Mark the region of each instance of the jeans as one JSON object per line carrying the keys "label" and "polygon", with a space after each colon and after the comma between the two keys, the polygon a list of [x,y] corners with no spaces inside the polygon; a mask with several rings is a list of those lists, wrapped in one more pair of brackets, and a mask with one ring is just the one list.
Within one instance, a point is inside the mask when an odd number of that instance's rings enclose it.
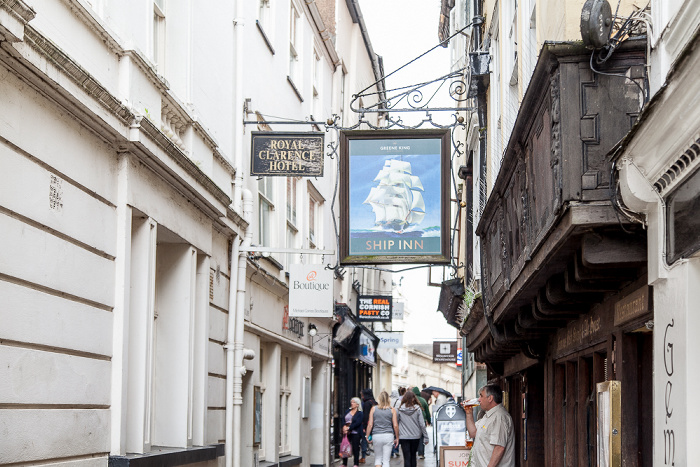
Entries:
{"label": "jeans", "polygon": [[[360,446],[360,438],[362,438],[362,433],[348,433],[348,438],[351,443],[354,461],[354,466],[358,465],[360,457],[359,458]],[[348,463],[348,458],[343,458],[342,465],[347,467]]]}
{"label": "jeans", "polygon": [[394,433],[378,433],[372,435],[374,447],[374,456],[375,458],[374,465],[377,466],[389,467],[390,463],[391,453],[394,441]]}
{"label": "jeans", "polygon": [[367,456],[368,448],[368,444],[367,437],[364,435],[362,435],[361,440],[361,446],[362,454],[362,458],[364,458]]}
{"label": "jeans", "polygon": [[417,467],[417,455],[416,455],[419,443],[422,444],[422,438],[416,439],[400,439],[400,443],[404,459],[404,467]]}

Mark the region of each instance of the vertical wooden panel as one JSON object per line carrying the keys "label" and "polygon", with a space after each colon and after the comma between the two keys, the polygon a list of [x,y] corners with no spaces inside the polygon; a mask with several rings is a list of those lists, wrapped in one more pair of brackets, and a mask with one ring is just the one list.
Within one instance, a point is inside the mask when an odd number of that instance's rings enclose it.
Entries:
{"label": "vertical wooden panel", "polygon": [[565,422],[566,426],[565,437],[566,448],[565,465],[568,467],[575,467],[577,464],[577,434],[578,430],[577,409],[577,387],[576,383],[577,367],[576,362],[566,362],[566,378],[565,393],[566,407]]}
{"label": "vertical wooden panel", "polygon": [[565,457],[565,440],[564,436],[566,428],[565,421],[565,397],[564,392],[566,381],[566,374],[564,365],[555,365],[554,386],[554,429],[551,435],[554,440],[554,456],[552,465],[563,466]]}
{"label": "vertical wooden panel", "polygon": [[578,363],[578,392],[577,396],[578,402],[578,417],[579,421],[578,428],[578,463],[579,467],[587,467],[593,463],[589,464],[589,457],[591,454],[588,448],[589,440],[589,423],[594,422],[595,418],[591,418],[593,414],[589,412],[588,398],[591,392],[591,361],[587,358],[579,358]]}
{"label": "vertical wooden panel", "polygon": [[620,361],[618,365],[618,374],[621,385],[622,396],[621,400],[623,417],[621,433],[622,437],[621,450],[623,465],[634,467],[639,466],[639,455],[638,451],[639,441],[639,399],[638,376],[638,342],[636,334],[625,334],[619,333],[617,338]]}

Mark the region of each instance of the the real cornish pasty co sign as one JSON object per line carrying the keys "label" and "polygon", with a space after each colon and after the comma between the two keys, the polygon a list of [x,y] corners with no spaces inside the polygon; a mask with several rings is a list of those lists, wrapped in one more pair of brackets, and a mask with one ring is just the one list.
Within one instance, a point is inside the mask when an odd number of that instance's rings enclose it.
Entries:
{"label": "the real cornish pasty co sign", "polygon": [[314,265],[292,264],[290,268],[289,311],[289,317],[332,317],[334,305],[333,296],[333,274],[331,270],[325,269],[324,265]]}
{"label": "the real cornish pasty co sign", "polygon": [[323,176],[324,160],[324,133],[314,132],[298,132],[294,133],[270,132],[252,132],[251,165],[251,176],[284,176],[317,177]]}

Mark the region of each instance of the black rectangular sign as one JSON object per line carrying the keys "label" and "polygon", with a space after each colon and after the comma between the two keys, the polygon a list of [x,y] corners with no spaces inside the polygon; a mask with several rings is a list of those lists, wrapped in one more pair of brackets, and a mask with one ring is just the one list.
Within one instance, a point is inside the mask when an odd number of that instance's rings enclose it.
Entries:
{"label": "black rectangular sign", "polygon": [[251,164],[251,176],[282,176],[319,177],[323,176],[324,162],[324,133],[318,132],[252,132]]}
{"label": "black rectangular sign", "polygon": [[392,318],[392,296],[359,295],[358,300],[357,315],[359,321],[364,322],[378,321],[381,322],[391,322]]}

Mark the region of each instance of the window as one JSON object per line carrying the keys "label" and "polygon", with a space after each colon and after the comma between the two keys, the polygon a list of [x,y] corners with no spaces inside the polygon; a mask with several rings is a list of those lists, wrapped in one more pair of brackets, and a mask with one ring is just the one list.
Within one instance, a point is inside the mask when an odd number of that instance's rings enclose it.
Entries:
{"label": "window", "polygon": [[152,58],[157,70],[162,74],[163,72],[165,61],[165,10],[165,0],[154,0],[153,5],[153,22],[152,41],[153,45],[152,54]]}
{"label": "window", "polygon": [[280,371],[280,430],[279,455],[286,455],[290,453],[289,419],[290,413],[289,409],[291,392],[290,381],[290,362],[288,356],[283,356],[281,360]]}
{"label": "window", "polygon": [[347,76],[347,72],[343,64],[341,69],[340,86],[340,101],[339,110],[340,120],[341,124],[345,124],[344,107],[345,109],[345,91]]}
{"label": "window", "polygon": [[290,43],[289,66],[289,78],[294,82],[298,89],[302,89],[298,87],[300,82],[300,71],[301,67],[299,51],[300,51],[299,37],[299,33],[298,29],[299,25],[299,13],[292,2],[290,13]]}
{"label": "window", "polygon": [[270,30],[271,12],[271,0],[259,0],[258,9],[258,14],[257,19],[261,27],[267,30]]}
{"label": "window", "polygon": [[309,233],[309,248],[316,248],[316,215],[317,203],[313,197],[309,197],[309,228],[308,226]]}
{"label": "window", "polygon": [[287,221],[293,225],[297,225],[296,224],[297,189],[298,179],[295,177],[287,177]]}
{"label": "window", "polygon": [[[296,235],[298,230],[296,226],[297,218],[297,193],[298,179],[295,177],[287,177],[287,220],[286,244],[287,248],[297,248],[296,241]],[[287,270],[294,260],[294,256],[293,253],[287,253],[286,258]]]}
{"label": "window", "polygon": [[322,115],[321,104],[320,100],[321,92],[321,76],[321,61],[318,52],[314,49],[313,56],[313,60],[312,67],[313,65],[312,75],[313,79],[312,90],[312,114],[318,118]]}
{"label": "window", "polygon": [[271,246],[272,212],[274,210],[273,197],[273,185],[272,180],[268,177],[262,177],[259,181],[258,185],[259,193],[259,226],[259,236],[258,241],[260,246]]}

